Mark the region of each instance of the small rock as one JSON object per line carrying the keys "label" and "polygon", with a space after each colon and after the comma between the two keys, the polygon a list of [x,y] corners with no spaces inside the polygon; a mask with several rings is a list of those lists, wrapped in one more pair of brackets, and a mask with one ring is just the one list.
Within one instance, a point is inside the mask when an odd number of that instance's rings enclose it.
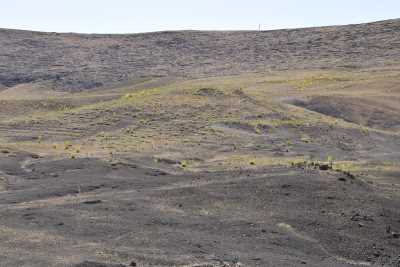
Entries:
{"label": "small rock", "polygon": [[375,251],[373,254],[374,258],[375,256],[376,258],[381,256],[381,252],[379,251]]}
{"label": "small rock", "polygon": [[351,174],[353,173],[347,172],[343,172],[347,177],[351,179],[355,179],[355,175]]}
{"label": "small rock", "polygon": [[326,164],[320,164],[319,166],[319,170],[326,171],[330,169],[330,165]]}
{"label": "small rock", "polygon": [[89,205],[98,204],[102,203],[102,200],[90,200],[92,201],[86,201],[81,203],[84,204],[88,204]]}
{"label": "small rock", "polygon": [[167,175],[167,173],[163,171],[159,170],[152,170],[148,172],[145,173],[150,176],[155,176],[155,177],[159,176],[163,176]]}

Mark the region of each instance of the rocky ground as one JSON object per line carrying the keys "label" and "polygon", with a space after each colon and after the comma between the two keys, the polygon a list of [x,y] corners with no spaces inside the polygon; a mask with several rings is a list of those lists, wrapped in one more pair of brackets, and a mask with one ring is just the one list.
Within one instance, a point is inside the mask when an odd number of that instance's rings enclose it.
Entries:
{"label": "rocky ground", "polygon": [[[126,36],[92,36],[2,31],[0,35],[9,35],[8,39],[0,38],[0,42],[20,42],[38,49],[29,60],[20,52],[9,50],[16,63],[1,67],[0,110],[0,266],[36,267],[197,266],[400,266],[400,69],[395,30],[398,20],[365,25],[269,32],[196,33],[162,33]],[[72,66],[82,69],[75,73],[64,60],[50,70],[45,62],[58,53],[65,53],[65,60],[76,56],[63,50],[68,40],[68,51],[84,51],[104,56],[105,44],[121,42],[125,60],[144,51],[149,39],[167,46],[163,52],[166,56],[143,54],[143,69],[132,63],[114,67],[115,50],[108,50],[109,58],[93,65],[95,56],[87,58],[80,54],[87,67],[75,62]],[[238,41],[236,48],[261,49],[263,56],[243,63],[240,69],[230,68],[240,55],[229,55],[227,42],[255,38],[259,35],[268,37],[258,43]],[[179,48],[188,65],[179,68],[163,61],[171,57],[172,47]],[[280,47],[296,70],[289,68],[275,57],[274,47]],[[205,69],[197,70],[194,63],[206,61],[211,56],[216,60]],[[335,51],[329,38],[346,43]],[[368,43],[368,47],[351,45],[362,37]],[[207,36],[216,43],[203,40],[204,46],[197,45],[199,36]],[[303,36],[293,45],[286,36]],[[257,68],[276,62],[275,70]],[[128,72],[129,79],[119,78],[116,72]],[[191,50],[207,47],[200,57]],[[130,46],[120,40],[140,39]],[[183,76],[208,76],[210,70],[215,77],[189,78]],[[151,62],[158,58],[161,62],[155,70]],[[94,68],[100,73],[94,81],[91,77]],[[285,44],[268,47],[266,41]],[[168,39],[178,35],[186,41]],[[238,70],[239,75],[225,75]],[[91,50],[80,49],[91,44]],[[318,56],[307,55],[318,50]],[[225,54],[218,49],[226,46]]]}

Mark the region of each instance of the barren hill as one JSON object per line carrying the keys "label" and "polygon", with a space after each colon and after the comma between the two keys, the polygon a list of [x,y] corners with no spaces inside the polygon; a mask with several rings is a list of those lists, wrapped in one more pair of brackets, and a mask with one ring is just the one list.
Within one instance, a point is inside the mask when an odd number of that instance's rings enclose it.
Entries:
{"label": "barren hill", "polygon": [[400,19],[366,24],[343,26],[271,31],[201,32],[196,31],[164,32],[124,35],[90,35],[67,33],[63,34],[34,32],[0,29],[0,84],[9,87],[24,83],[43,81],[50,81],[58,89],[75,91],[116,84],[122,82],[162,76],[191,77],[232,74],[247,72],[263,72],[273,69],[314,69],[338,67],[347,68],[382,65],[400,57]]}
{"label": "barren hill", "polygon": [[308,266],[313,267],[400,266],[400,19],[360,25],[260,32],[168,32],[128,35],[90,35],[43,33],[0,29],[0,266],[37,267],[151,267],[265,267]]}

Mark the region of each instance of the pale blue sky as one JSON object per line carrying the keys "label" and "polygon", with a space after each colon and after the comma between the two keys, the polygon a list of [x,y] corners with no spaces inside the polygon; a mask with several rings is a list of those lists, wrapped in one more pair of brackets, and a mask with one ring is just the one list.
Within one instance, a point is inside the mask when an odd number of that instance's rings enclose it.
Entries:
{"label": "pale blue sky", "polygon": [[73,0],[3,0],[0,6],[0,28],[7,28],[65,32],[100,33],[129,33],[168,30],[192,29],[199,30],[256,30],[261,23],[263,30],[282,28],[287,28],[357,23],[373,21],[400,17],[400,0],[263,0],[199,0],[195,1],[185,0]]}

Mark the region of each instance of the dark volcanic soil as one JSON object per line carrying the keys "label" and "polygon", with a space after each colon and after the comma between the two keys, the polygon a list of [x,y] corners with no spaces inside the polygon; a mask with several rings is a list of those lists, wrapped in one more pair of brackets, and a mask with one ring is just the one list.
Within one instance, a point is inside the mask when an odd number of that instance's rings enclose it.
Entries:
{"label": "dark volcanic soil", "polygon": [[67,160],[52,160],[40,158],[24,153],[1,154],[1,168],[10,185],[7,191],[0,192],[0,234],[1,266],[65,266],[66,261],[72,266],[115,266],[99,264],[104,263],[144,266],[179,266],[205,263],[217,266],[277,266],[346,266],[375,264],[389,266],[398,266],[400,246],[400,200],[398,195],[384,196],[375,190],[373,185],[358,177],[352,178],[338,172],[310,170],[280,167],[253,172],[239,171],[174,175],[133,164],[113,164],[95,159]]}
{"label": "dark volcanic soil", "polygon": [[127,35],[89,35],[0,30],[0,267],[123,267],[146,266],[213,267],[266,266],[377,266],[400,267],[400,19],[360,25],[260,32],[167,32]]}
{"label": "dark volcanic soil", "polygon": [[396,61],[400,55],[400,20],[390,20],[368,24],[345,26],[258,32],[197,32],[193,31],[179,32],[166,32],[126,35],[90,35],[45,33],[9,30],[0,30],[0,85],[11,86],[24,83],[51,81],[61,90],[83,90],[126,81],[146,78],[171,76],[184,77],[213,76],[249,72],[263,72],[273,69],[314,69],[338,67],[351,68],[382,65]]}

